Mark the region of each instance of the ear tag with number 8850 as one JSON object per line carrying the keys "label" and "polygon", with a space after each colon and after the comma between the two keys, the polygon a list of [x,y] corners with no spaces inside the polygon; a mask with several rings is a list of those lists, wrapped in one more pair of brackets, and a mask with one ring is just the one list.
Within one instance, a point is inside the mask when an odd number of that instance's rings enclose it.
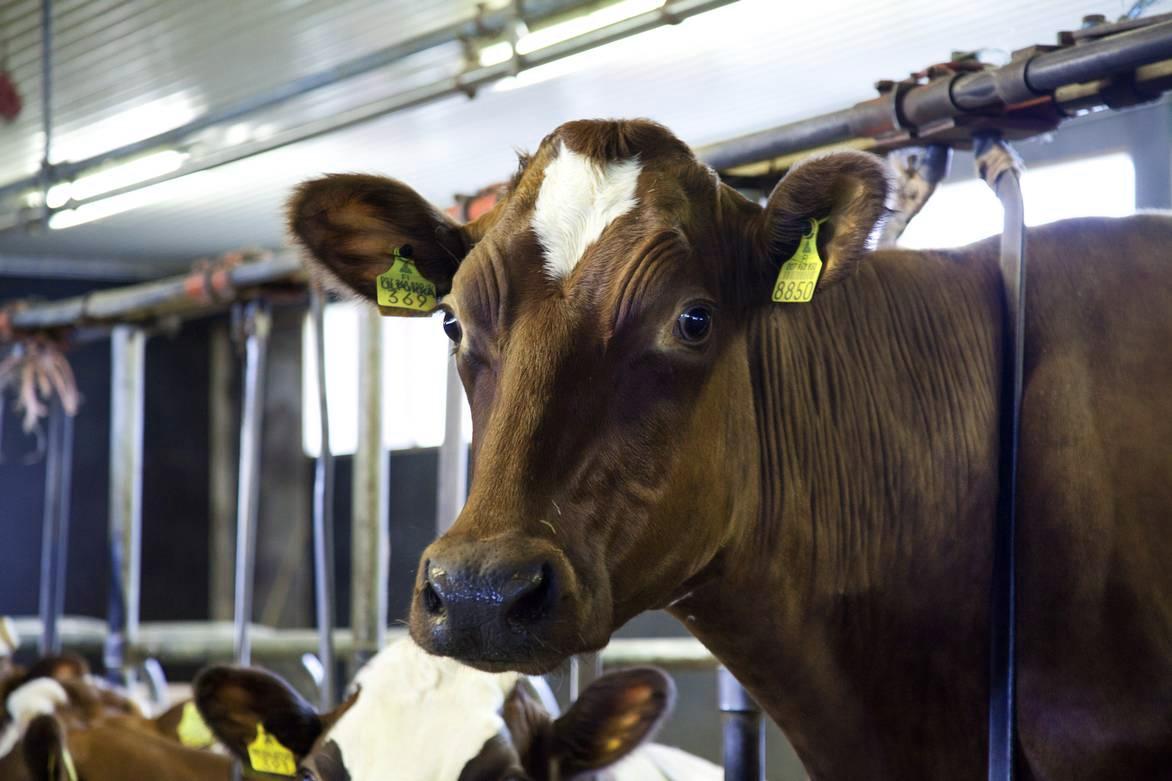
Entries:
{"label": "ear tag with number 8850", "polygon": [[380,307],[408,310],[419,312],[429,312],[435,308],[437,300],[436,287],[421,274],[411,259],[412,249],[409,244],[392,250],[393,262],[389,269],[378,276],[376,282],[377,302]]}
{"label": "ear tag with number 8850", "polygon": [[817,238],[820,225],[826,219],[818,220],[810,218],[810,232],[803,236],[793,256],[781,265],[772,293],[772,301],[782,303],[804,303],[812,300],[814,290],[822,268],[823,263],[818,253]]}

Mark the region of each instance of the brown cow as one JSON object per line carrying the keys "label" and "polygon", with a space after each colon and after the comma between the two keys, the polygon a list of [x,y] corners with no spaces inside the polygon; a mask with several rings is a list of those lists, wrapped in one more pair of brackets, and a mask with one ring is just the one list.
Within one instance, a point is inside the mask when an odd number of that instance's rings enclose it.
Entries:
{"label": "brown cow", "polygon": [[66,655],[44,658],[26,670],[16,669],[0,683],[0,780],[13,781],[120,781],[124,779],[167,779],[171,781],[228,781],[231,767],[228,757],[181,746],[176,730],[183,703],[153,719],[147,718],[132,700],[88,675],[88,667],[80,657]]}
{"label": "brown cow", "polygon": [[[467,504],[453,528],[423,554],[410,629],[424,647],[489,670],[545,671],[572,653],[600,648],[614,629],[645,609],[668,608],[730,668],[782,727],[815,779],[979,778],[984,772],[992,531],[997,494],[1004,304],[994,240],[951,251],[866,250],[884,208],[886,170],[877,158],[850,152],[816,158],[790,171],[762,208],[731,189],[664,128],[644,120],[567,123],[544,140],[495,209],[466,226],[452,223],[401,182],[370,176],[336,175],[302,185],[290,203],[291,228],[322,270],[368,298],[394,250],[410,244],[417,269],[436,286],[473,412],[476,472]],[[1124,220],[1082,219],[1031,230],[1019,541],[1019,719],[1023,778],[1172,778],[1172,469],[1172,219],[1145,214]],[[772,303],[779,263],[793,256],[809,232],[825,265],[810,303]]]}

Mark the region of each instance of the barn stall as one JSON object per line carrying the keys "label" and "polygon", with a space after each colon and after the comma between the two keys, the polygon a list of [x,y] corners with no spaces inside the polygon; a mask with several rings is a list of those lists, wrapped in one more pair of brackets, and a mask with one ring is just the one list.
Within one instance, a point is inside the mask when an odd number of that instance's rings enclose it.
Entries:
{"label": "barn stall", "polygon": [[[1042,3],[1029,7],[841,4],[802,9],[752,2],[550,2],[508,5],[331,3],[178,6],[91,2],[7,2],[0,12],[0,65],[7,94],[0,152],[0,330],[9,358],[0,455],[0,497],[6,543],[0,556],[0,614],[13,615],[25,655],[65,648],[80,651],[117,681],[142,683],[158,699],[210,661],[233,659],[277,668],[320,703],[336,702],[345,677],[402,628],[423,546],[453,522],[467,492],[469,427],[465,399],[436,318],[384,319],[315,288],[286,238],[281,205],[296,183],[328,171],[375,170],[408,181],[460,219],[475,217],[515,165],[514,148],[532,148],[561,121],[592,116],[646,116],[667,125],[742,191],[761,198],[795,159],[838,143],[892,155],[932,196],[897,241],[908,247],[954,246],[1000,231],[1002,210],[975,173],[970,149],[999,132],[1021,155],[1026,224],[1087,215],[1118,216],[1171,205],[1167,105],[1157,99],[1168,84],[1169,33],[1158,8]],[[772,725],[765,726],[765,757],[758,756],[759,719],[751,702],[701,645],[665,614],[647,614],[624,626],[599,658],[580,657],[552,680],[565,701],[604,667],[653,662],[674,672],[682,696],[660,739],[720,762],[723,718],[730,777],[801,778],[801,764]],[[1057,41],[1059,49],[1031,51],[1032,82],[1016,71],[1010,53]]]}

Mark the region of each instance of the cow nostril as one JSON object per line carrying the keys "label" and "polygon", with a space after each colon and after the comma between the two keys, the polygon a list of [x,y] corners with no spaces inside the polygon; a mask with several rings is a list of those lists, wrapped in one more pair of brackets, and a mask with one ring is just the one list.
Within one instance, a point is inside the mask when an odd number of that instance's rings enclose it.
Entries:
{"label": "cow nostril", "polygon": [[529,578],[528,582],[516,595],[507,611],[506,618],[511,623],[525,625],[536,623],[545,615],[549,608],[553,591],[553,572],[550,564],[546,563]]}
{"label": "cow nostril", "polygon": [[[423,605],[428,614],[438,616],[444,612],[444,604],[439,594],[433,585],[429,576],[424,582],[424,584],[421,595]],[[425,566],[425,571],[430,571],[430,561]]]}
{"label": "cow nostril", "polygon": [[424,607],[427,612],[432,615],[438,615],[442,613],[444,608],[443,603],[439,596],[430,582],[427,582],[423,588],[422,597]]}

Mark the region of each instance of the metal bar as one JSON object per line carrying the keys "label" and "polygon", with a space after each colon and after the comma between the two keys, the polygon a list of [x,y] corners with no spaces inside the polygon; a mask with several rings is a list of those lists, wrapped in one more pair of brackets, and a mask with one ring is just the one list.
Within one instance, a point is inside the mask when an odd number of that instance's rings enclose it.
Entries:
{"label": "metal bar", "polygon": [[209,394],[209,452],[208,456],[210,525],[209,532],[209,576],[208,615],[213,620],[231,620],[234,607],[234,565],[235,507],[237,494],[238,434],[238,411],[236,401],[236,379],[240,368],[234,351],[230,324],[223,317],[212,323],[209,336],[210,345]]}
{"label": "metal bar", "polygon": [[764,781],[765,763],[764,727],[759,707],[741,685],[726,668],[720,667],[717,671],[718,703],[721,714],[723,738],[723,761],[725,781]]}
{"label": "metal bar", "polygon": [[265,367],[271,318],[266,302],[259,300],[247,303],[244,313],[245,362],[244,387],[241,422],[238,492],[234,621],[234,658],[239,665],[248,665],[252,661],[249,629],[252,613],[256,531],[258,519],[262,421]]}
{"label": "metal bar", "polygon": [[462,427],[464,392],[457,368],[455,357],[451,356],[448,362],[446,371],[445,416],[444,438],[439,448],[436,511],[436,534],[443,534],[454,522],[463,506],[467,493],[468,450],[463,437]]}
{"label": "metal bar", "polygon": [[[124,287],[97,291],[81,296],[44,303],[33,303],[10,314],[10,322],[13,330],[36,330],[128,321],[143,319],[165,312],[173,315],[194,316],[224,309],[226,301],[191,295],[191,289],[202,290],[206,275],[201,272]],[[231,296],[243,289],[301,277],[302,269],[300,258],[292,252],[246,263],[227,269],[224,296]]]}
{"label": "metal bar", "polygon": [[570,660],[570,677],[569,698],[571,702],[576,701],[584,690],[599,677],[602,675],[603,663],[601,654],[597,652],[574,655]]}
{"label": "metal bar", "polygon": [[39,652],[42,656],[61,651],[61,643],[58,622],[64,611],[68,546],[73,435],[73,419],[64,409],[59,400],[53,400],[49,418],[43,517],[39,606],[41,625]]}
{"label": "metal bar", "polygon": [[53,130],[52,93],[53,80],[52,75],[53,15],[52,0],[42,0],[41,7],[41,119],[43,140],[41,165],[38,174],[40,189],[43,196],[41,207],[42,217],[47,221],[50,214],[47,195],[49,189],[53,182],[52,155]]}
{"label": "metal bar", "polygon": [[[497,8],[486,8],[461,20],[424,33],[418,36],[274,87],[225,107],[209,112],[188,123],[141,140],[77,161],[58,166],[59,175],[73,179],[88,170],[144,153],[160,147],[172,146],[201,131],[276,107],[314,91],[394,64],[428,49],[473,38],[503,35],[509,25],[519,19],[537,20],[572,9],[583,4],[577,0],[546,0],[541,3],[529,3],[532,9],[519,17],[514,6],[510,4]],[[31,187],[28,179],[0,186],[0,200]]]}
{"label": "metal bar", "polygon": [[918,128],[962,115],[1002,108],[1003,101],[997,85],[1008,80],[1027,94],[1046,95],[1064,86],[1111,77],[1172,58],[1172,20],[1050,52],[1036,54],[1025,63],[1013,63],[1000,68],[935,81],[910,88],[900,96],[872,99],[848,108],[697,149],[698,157],[720,171],[862,138],[878,138],[900,129],[913,133]]}
{"label": "metal bar", "polygon": [[[984,178],[996,192],[1004,210],[1004,227],[999,250],[1006,309],[1005,358],[1003,369],[1000,487],[997,522],[994,533],[993,566],[991,590],[988,781],[1013,781],[1015,767],[1016,589],[1015,539],[1016,533],[1016,499],[1020,420],[1023,379],[1026,279],[1024,208],[1020,185],[1020,172],[1011,150],[997,133],[977,136],[976,156]],[[1015,162],[991,167],[985,161],[989,158],[1008,158]]]}
{"label": "metal bar", "polygon": [[[88,198],[72,202],[55,213],[176,179],[197,172],[209,170],[274,150],[336,132],[388,114],[426,104],[442,98],[457,95],[472,95],[481,88],[503,78],[516,75],[520,71],[548,63],[668,24],[674,24],[687,18],[728,4],[734,0],[675,0],[668,5],[615,23],[499,64],[473,68],[453,78],[448,78],[376,101],[275,135],[268,141],[241,145],[215,153],[173,172]],[[0,187],[0,199],[29,188],[28,180]]]}
{"label": "metal bar", "polygon": [[110,633],[103,654],[107,672],[123,682],[129,682],[129,666],[126,662],[126,645],[137,641],[140,617],[141,571],[142,490],[145,355],[146,333],[140,328],[125,325],[115,327],[111,334],[111,394],[110,411],[108,537],[111,579],[107,619]]}
{"label": "metal bar", "polygon": [[383,362],[382,357],[381,318],[373,308],[363,308],[359,314],[358,340],[359,354],[358,443],[352,466],[351,601],[351,627],[354,637],[352,666],[355,671],[385,644],[387,616],[387,593],[390,547],[388,519],[389,499],[389,454],[381,443],[384,413],[382,388]]}
{"label": "metal bar", "polygon": [[334,460],[331,450],[324,335],[324,291],[316,284],[310,287],[311,314],[316,368],[315,374],[320,422],[320,442],[319,453],[315,463],[313,523],[314,586],[316,622],[319,638],[318,656],[323,670],[319,690],[321,711],[326,712],[334,706],[336,697],[334,683],[336,664],[333,636],[335,626],[334,519]]}
{"label": "metal bar", "polygon": [[[136,662],[152,657],[174,664],[202,665],[211,660],[227,660],[233,657],[235,626],[231,621],[198,621],[194,622],[142,622],[137,643],[127,647],[128,660]],[[691,671],[713,671],[719,666],[712,654],[693,638],[615,638],[600,653],[604,668],[657,665],[674,670]],[[279,629],[253,623],[248,629],[254,659],[277,660],[295,660],[306,653],[316,653],[319,640],[316,629]],[[63,647],[87,653],[101,652],[108,635],[106,621],[92,618],[66,615],[58,622]],[[31,617],[16,617],[13,621],[22,642],[21,651],[32,651],[42,630],[41,620]],[[350,654],[355,647],[352,631],[345,629],[335,629],[333,636],[336,652],[340,655]],[[407,636],[406,629],[386,628],[385,642],[393,642]]]}

